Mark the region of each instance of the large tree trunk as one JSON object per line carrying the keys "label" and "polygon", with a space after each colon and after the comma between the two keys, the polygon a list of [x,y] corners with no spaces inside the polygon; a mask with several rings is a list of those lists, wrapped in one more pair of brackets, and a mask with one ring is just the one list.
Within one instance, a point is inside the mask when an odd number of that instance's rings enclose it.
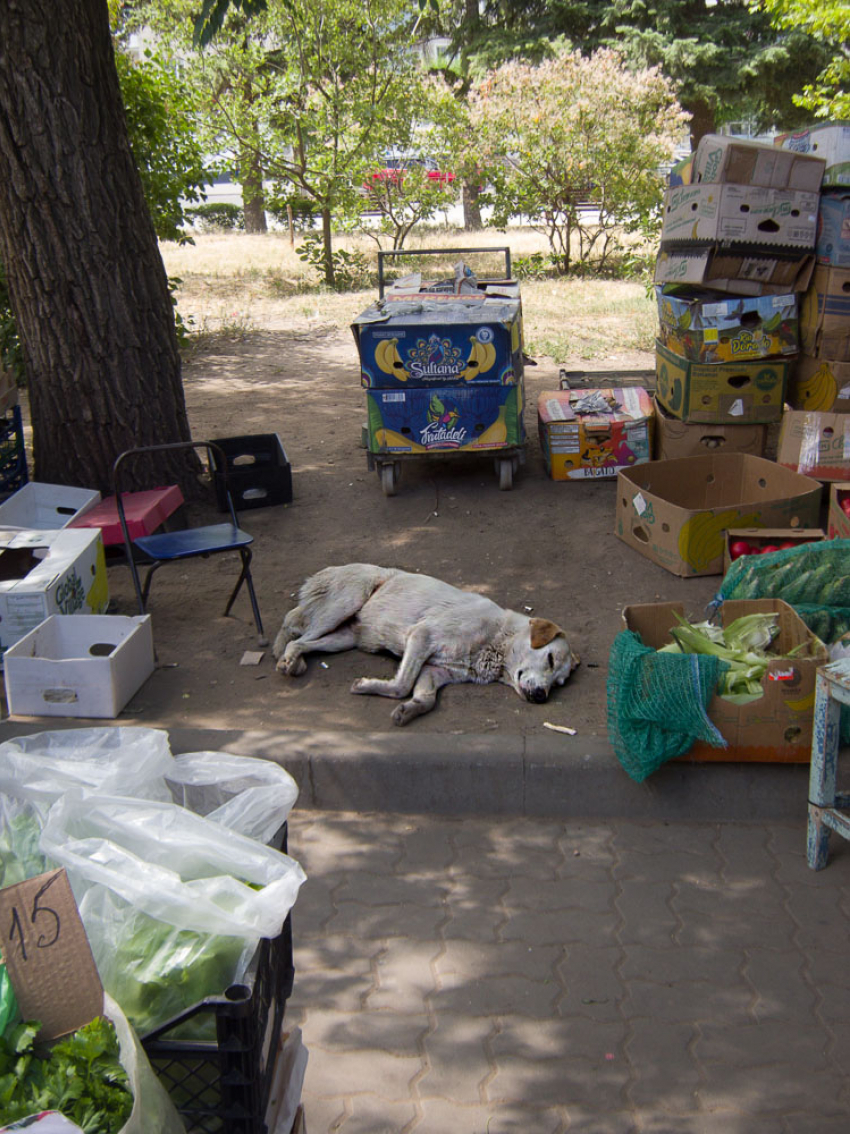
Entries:
{"label": "large tree trunk", "polygon": [[28,377],[36,478],[43,481],[109,490],[115,455],[132,446],[189,439],[172,305],[158,245],[128,141],[109,28],[106,0],[1,0],[0,5],[0,260],[4,264]]}
{"label": "large tree trunk", "polygon": [[462,188],[462,198],[464,227],[464,231],[476,231],[484,229],[479,202],[480,189],[475,183],[464,182]]}
{"label": "large tree trunk", "polygon": [[692,116],[690,127],[690,134],[691,147],[694,152],[700,140],[705,135],[715,132],[716,126],[715,111],[709,104],[703,101],[696,101],[684,107]]}
{"label": "large tree trunk", "polygon": [[254,157],[248,157],[240,165],[242,189],[245,231],[250,234],[267,233],[267,226],[262,171],[259,161]]}

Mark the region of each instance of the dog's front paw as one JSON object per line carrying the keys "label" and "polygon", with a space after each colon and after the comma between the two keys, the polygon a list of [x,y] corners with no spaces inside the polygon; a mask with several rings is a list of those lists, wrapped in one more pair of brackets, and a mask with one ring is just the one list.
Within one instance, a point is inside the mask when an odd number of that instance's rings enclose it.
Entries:
{"label": "dog's front paw", "polygon": [[351,684],[350,692],[356,694],[367,693],[370,679],[366,678],[358,678]]}
{"label": "dog's front paw", "polygon": [[288,658],[285,656],[278,660],[276,667],[277,672],[287,676],[293,677],[302,675],[306,672],[307,664],[303,656],[298,656],[294,658]]}

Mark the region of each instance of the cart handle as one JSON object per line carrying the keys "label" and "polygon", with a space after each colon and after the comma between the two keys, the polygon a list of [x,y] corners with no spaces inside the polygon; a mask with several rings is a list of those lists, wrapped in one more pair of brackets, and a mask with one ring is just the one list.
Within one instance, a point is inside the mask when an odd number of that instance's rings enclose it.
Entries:
{"label": "cart handle", "polygon": [[511,257],[510,248],[505,246],[497,247],[455,248],[422,249],[412,250],[405,249],[378,251],[378,276],[379,298],[384,299],[384,258],[389,256],[454,255],[463,255],[471,253],[486,253],[499,252],[505,255],[505,279],[511,279]]}

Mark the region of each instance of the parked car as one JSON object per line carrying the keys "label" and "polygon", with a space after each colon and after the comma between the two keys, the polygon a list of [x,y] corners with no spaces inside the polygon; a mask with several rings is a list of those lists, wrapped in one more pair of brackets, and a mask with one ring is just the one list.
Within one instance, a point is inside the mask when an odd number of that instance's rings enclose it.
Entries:
{"label": "parked car", "polygon": [[[457,178],[453,172],[441,170],[437,162],[430,158],[408,157],[406,158],[386,158],[383,167],[374,171],[371,175],[371,184],[385,182],[402,183],[406,169],[413,167],[424,168],[428,179],[443,184],[450,184]],[[366,182],[363,187],[368,190],[370,186],[370,182]]]}

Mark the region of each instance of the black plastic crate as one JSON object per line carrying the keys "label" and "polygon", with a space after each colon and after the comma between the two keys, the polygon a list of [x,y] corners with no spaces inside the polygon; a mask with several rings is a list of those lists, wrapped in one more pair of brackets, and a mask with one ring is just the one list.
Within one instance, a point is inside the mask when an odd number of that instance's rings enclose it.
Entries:
{"label": "black plastic crate", "polygon": [[[184,1121],[188,1134],[268,1134],[265,1119],[270,1100],[278,1042],[282,1030],[286,1004],[292,992],[294,974],[291,919],[289,915],[278,938],[261,941],[242,982],[227,989],[222,995],[210,996],[140,1039],[152,1066]],[[215,1039],[178,1039],[189,1021],[197,1028],[214,1028]],[[272,844],[286,851],[285,827]]]}
{"label": "black plastic crate", "polygon": [[[272,433],[213,439],[224,455],[227,465],[227,477],[234,504],[238,511],[254,508],[289,503],[293,498],[291,467],[288,461],[279,435]],[[213,470],[218,506],[221,511],[227,511],[223,477],[218,469]]]}
{"label": "black plastic crate", "polygon": [[0,498],[4,498],[28,483],[28,477],[22,420],[20,406],[16,405],[0,418]]}

